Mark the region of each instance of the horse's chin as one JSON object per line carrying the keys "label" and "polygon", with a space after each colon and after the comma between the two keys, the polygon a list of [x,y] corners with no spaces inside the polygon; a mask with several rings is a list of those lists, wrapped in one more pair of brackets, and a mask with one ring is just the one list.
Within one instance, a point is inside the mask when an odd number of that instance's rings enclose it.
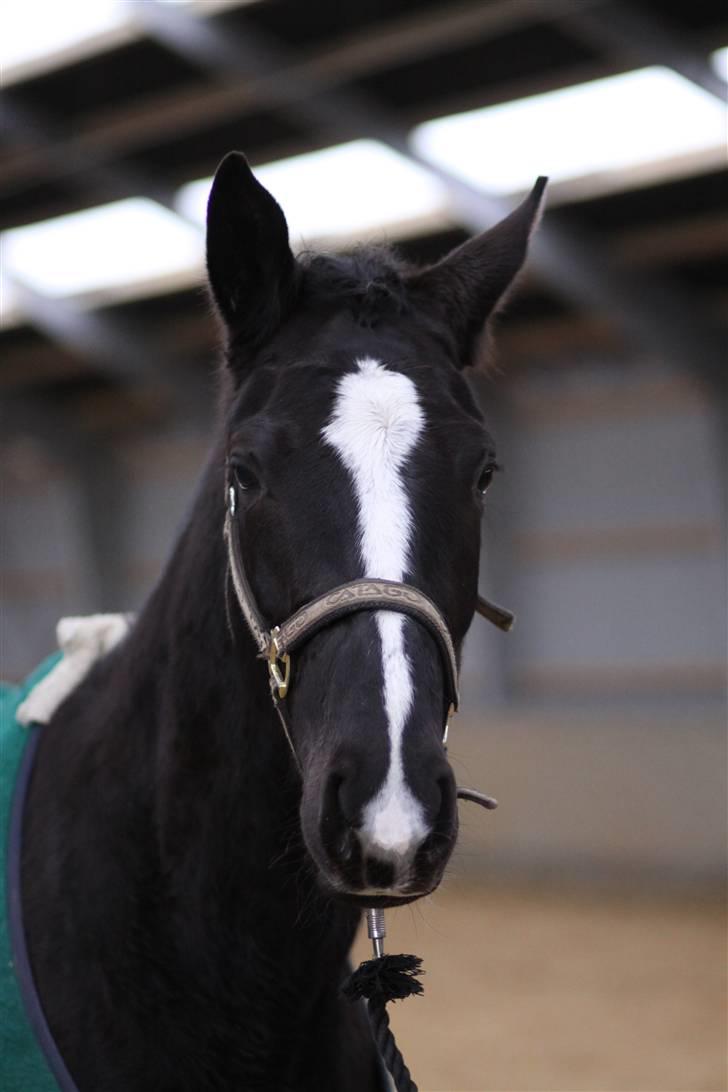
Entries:
{"label": "horse's chin", "polygon": [[331,891],[332,896],[337,900],[360,909],[385,909],[403,906],[414,902],[432,893],[434,888],[428,891],[400,895],[392,894],[362,894],[354,892],[347,892]]}
{"label": "horse's chin", "polygon": [[432,893],[437,888],[438,882],[428,888],[404,890],[400,892],[395,890],[384,890],[377,891],[363,890],[351,890],[336,882],[332,882],[327,876],[319,874],[319,883],[327,897],[337,902],[360,909],[384,909],[402,906],[412,903]]}

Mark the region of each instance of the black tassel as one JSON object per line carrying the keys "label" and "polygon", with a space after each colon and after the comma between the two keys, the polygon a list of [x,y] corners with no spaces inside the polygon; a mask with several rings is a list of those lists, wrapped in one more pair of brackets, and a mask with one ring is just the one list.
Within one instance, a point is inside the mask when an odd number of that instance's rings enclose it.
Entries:
{"label": "black tassel", "polygon": [[399,955],[385,955],[363,962],[345,981],[342,988],[344,995],[351,1001],[363,999],[371,1001],[380,1001],[384,1004],[423,993],[423,986],[416,976],[422,973],[422,961],[418,956],[401,954]]}

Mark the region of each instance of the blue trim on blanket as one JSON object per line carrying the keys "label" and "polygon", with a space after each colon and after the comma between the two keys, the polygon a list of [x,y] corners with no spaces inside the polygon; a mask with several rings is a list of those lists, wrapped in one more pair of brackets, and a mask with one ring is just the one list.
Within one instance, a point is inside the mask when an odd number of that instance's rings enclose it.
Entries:
{"label": "blue trim on blanket", "polygon": [[[3,1026],[0,1030],[0,1040],[4,1040],[0,1070],[0,1086],[7,1092],[77,1092],[52,1038],[36,990],[25,941],[22,917],[21,886],[22,817],[35,754],[41,731],[40,727],[26,728],[15,720],[16,709],[34,687],[60,661],[61,655],[57,653],[47,659],[21,686],[0,686],[0,822],[3,838],[7,830],[6,859],[3,863],[1,886],[5,887],[7,935],[0,935],[2,962],[0,969],[0,1008]],[[4,921],[0,934],[5,934]]]}
{"label": "blue trim on blanket", "polygon": [[41,732],[40,726],[33,726],[29,731],[29,738],[26,744],[16,782],[10,821],[8,853],[8,919],[10,942],[15,972],[25,1013],[48,1066],[62,1092],[77,1092],[77,1088],[58,1050],[44,1014],[34,978],[27,947],[23,922],[21,883],[22,845],[22,822],[26,796]]}

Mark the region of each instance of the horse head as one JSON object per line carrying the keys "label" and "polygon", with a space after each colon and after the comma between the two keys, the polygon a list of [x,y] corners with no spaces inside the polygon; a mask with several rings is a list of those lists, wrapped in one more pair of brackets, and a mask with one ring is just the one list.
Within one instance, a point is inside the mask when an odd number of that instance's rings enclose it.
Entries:
{"label": "horse head", "polygon": [[[508,218],[428,268],[413,270],[385,249],[367,248],[344,256],[292,255],[283,210],[255,178],[243,156],[233,153],[224,160],[215,176],[208,207],[207,262],[212,295],[224,329],[229,398],[226,413],[226,461],[235,496],[231,533],[262,616],[279,621],[334,587],[363,577],[403,582],[424,592],[440,611],[458,656],[476,606],[482,505],[497,466],[495,446],[464,375],[483,355],[489,322],[522,265],[541,207],[543,180]],[[305,845],[327,890],[363,905],[390,905],[422,896],[438,885],[457,835],[455,783],[442,738],[450,701],[441,652],[430,630],[416,620],[388,610],[355,611],[318,631],[295,655],[293,682],[285,701],[289,738],[302,776],[300,819]]]}

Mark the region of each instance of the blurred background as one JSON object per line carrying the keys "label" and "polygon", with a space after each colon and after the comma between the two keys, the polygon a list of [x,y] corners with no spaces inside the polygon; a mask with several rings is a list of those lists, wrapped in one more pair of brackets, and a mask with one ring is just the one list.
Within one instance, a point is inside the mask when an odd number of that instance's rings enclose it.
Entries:
{"label": "blurred background", "polygon": [[2,132],[0,143],[2,478],[2,675],[20,679],[54,646],[54,625],[62,614],[139,608],[162,567],[205,454],[214,409],[216,340],[202,284],[202,219],[211,174],[225,151],[243,149],[286,211],[296,244],[334,249],[362,239],[386,239],[414,261],[430,261],[497,220],[542,173],[551,176],[549,207],[520,291],[500,323],[497,372],[475,380],[505,471],[489,495],[481,583],[482,591],[518,611],[518,625],[507,638],[476,619],[466,651],[462,708],[450,738],[458,779],[493,793],[502,803],[494,815],[461,808],[463,832],[447,882],[433,899],[390,916],[391,949],[418,951],[428,967],[427,997],[396,1009],[393,1020],[421,1090],[684,1092],[727,1089],[725,1013],[726,653],[725,514],[728,441],[726,102],[728,11],[713,0],[488,0],[237,0],[71,0],[7,4],[2,17]]}

